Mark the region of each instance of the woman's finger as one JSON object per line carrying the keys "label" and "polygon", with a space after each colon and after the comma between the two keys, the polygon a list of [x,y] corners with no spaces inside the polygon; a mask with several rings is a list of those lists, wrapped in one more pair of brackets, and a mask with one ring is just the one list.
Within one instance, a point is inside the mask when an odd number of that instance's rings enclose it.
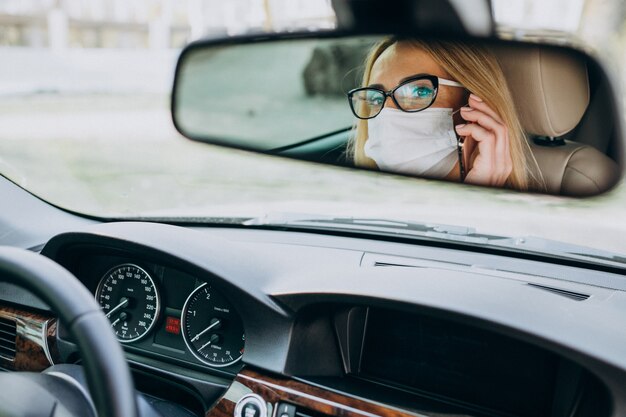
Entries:
{"label": "woman's finger", "polygon": [[461,108],[461,117],[470,123],[457,127],[458,134],[469,137],[476,141],[476,146],[474,163],[468,174],[468,182],[485,185],[504,186],[512,170],[512,162],[510,152],[508,129],[501,121],[500,117],[489,106],[474,95],[470,95],[470,106]]}
{"label": "woman's finger", "polygon": [[476,123],[492,131],[497,135],[500,136],[504,134],[506,129],[504,125],[496,120],[488,114],[480,110],[469,107],[462,107],[461,110],[461,116],[464,120]]}
{"label": "woman's finger", "polygon": [[480,125],[493,133],[495,137],[495,145],[492,178],[495,178],[494,182],[499,184],[505,182],[510,172],[512,164],[510,160],[510,151],[508,141],[508,129],[502,124],[498,122],[489,115],[479,110],[470,108],[463,108],[461,114],[464,119],[474,122]]}
{"label": "woman's finger", "polygon": [[490,177],[495,165],[495,147],[496,137],[494,133],[483,127],[472,122],[471,124],[457,125],[456,128],[457,133],[462,136],[470,137],[477,143],[475,152],[479,152],[474,162],[472,169],[477,169],[484,173],[489,173]]}
{"label": "woman's finger", "polygon": [[490,106],[477,96],[473,94],[470,94],[468,102],[468,105],[472,108],[482,111],[490,116],[499,123],[503,123],[501,118]]}

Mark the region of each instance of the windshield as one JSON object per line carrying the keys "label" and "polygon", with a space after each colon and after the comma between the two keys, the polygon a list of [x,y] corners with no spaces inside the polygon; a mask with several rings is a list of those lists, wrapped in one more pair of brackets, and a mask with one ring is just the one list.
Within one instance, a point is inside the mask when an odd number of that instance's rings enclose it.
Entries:
{"label": "windshield", "polygon": [[[0,2],[0,14],[8,24],[0,32],[0,76],[0,173],[46,201],[75,212],[110,218],[173,218],[212,222],[217,218],[261,218],[271,213],[294,213],[318,216],[370,218],[453,225],[471,228],[482,234],[513,237],[531,236],[624,253],[626,188],[620,185],[614,192],[597,198],[580,200],[481,189],[306,163],[189,142],[174,130],[169,112],[169,98],[176,58],[186,42],[207,34],[235,34],[250,31],[333,27],[335,18],[327,0],[200,2],[162,1],[168,7],[154,8],[149,1],[124,2],[92,1],[87,8],[82,2],[14,1]],[[520,2],[519,13],[503,13],[500,0],[492,3],[503,28],[522,27],[542,9],[541,29],[567,29],[598,50],[609,66],[623,72],[624,31],[621,19],[606,16],[624,16],[625,6],[617,0],[602,4],[578,2],[566,19],[557,12],[573,4],[569,0],[535,1]],[[325,116],[310,110],[311,122],[291,132],[273,130],[270,117],[264,131],[239,133],[264,136],[271,148],[351,127],[349,104],[338,99],[323,106],[334,109],[333,129],[319,130],[318,118]],[[232,81],[226,76],[233,60],[223,57],[224,88],[242,88],[235,75],[242,70],[234,65]],[[237,129],[236,121],[215,126],[218,135]],[[280,68],[268,68],[277,74],[272,88],[280,88]],[[259,97],[259,109],[269,112],[271,104]],[[552,9],[552,20],[545,16]]]}

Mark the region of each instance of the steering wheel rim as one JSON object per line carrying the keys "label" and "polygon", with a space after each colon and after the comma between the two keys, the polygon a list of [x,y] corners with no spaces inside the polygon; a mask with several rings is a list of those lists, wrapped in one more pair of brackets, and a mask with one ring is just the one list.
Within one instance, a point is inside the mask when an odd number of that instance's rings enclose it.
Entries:
{"label": "steering wheel rim", "polygon": [[122,349],[111,329],[110,324],[90,292],[68,271],[48,258],[30,251],[0,245],[0,281],[8,282],[27,289],[40,298],[51,307],[77,344],[80,352],[91,396],[99,416],[124,417],[138,417],[136,398],[133,381]]}

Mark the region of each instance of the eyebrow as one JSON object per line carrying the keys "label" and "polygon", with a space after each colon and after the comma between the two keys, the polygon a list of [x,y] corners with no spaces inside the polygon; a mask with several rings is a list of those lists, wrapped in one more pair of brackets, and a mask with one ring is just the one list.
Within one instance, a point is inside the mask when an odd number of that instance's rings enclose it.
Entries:
{"label": "eyebrow", "polygon": [[[431,75],[433,74],[422,73],[418,73],[420,74],[415,74],[405,77],[399,81],[396,85],[396,87],[413,78],[425,75]],[[389,91],[381,84],[377,83],[376,84],[372,84],[368,85],[368,88],[377,88],[385,91]],[[435,75],[435,77],[442,78],[440,77],[439,77]]]}
{"label": "eyebrow", "polygon": [[[399,85],[407,81],[416,77],[427,75],[431,75],[432,77],[432,74],[420,73],[418,74],[416,74],[408,76],[400,80],[398,84]],[[439,78],[438,76],[434,75],[434,76]]]}
{"label": "eyebrow", "polygon": [[387,91],[382,84],[378,84],[378,83],[376,84],[370,84],[366,87],[371,88],[376,88],[382,90]]}

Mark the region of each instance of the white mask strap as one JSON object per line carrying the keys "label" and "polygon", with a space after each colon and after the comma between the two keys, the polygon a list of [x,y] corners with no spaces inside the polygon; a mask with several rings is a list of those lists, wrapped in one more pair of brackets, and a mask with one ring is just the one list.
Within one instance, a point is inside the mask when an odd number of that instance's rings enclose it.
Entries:
{"label": "white mask strap", "polygon": [[459,87],[464,88],[464,86],[462,84],[455,81],[450,80],[438,77],[438,82],[441,86],[442,85],[453,87]]}

